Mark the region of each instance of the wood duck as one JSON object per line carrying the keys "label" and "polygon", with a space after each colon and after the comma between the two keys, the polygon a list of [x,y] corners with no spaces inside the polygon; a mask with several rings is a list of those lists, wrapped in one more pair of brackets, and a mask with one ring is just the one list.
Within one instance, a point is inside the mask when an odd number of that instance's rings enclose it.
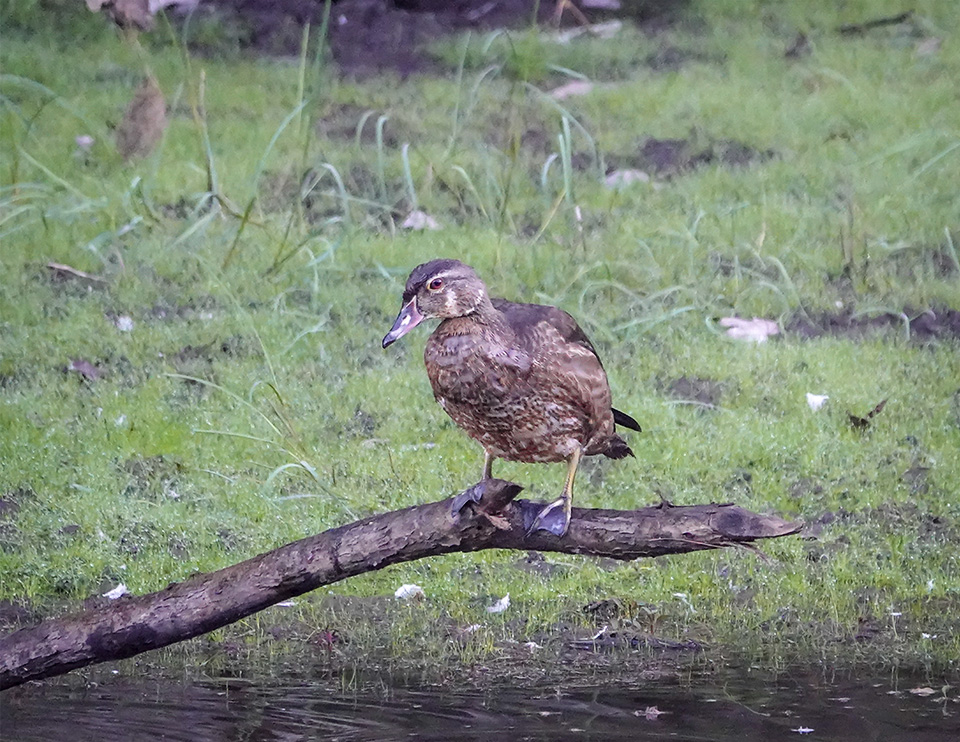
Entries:
{"label": "wood duck", "polygon": [[613,408],[608,380],[596,350],[571,315],[555,307],[520,303],[489,297],[486,286],[471,267],[454,259],[438,259],[415,267],[405,284],[399,316],[381,343],[385,349],[424,320],[439,317],[442,321],[426,342],[424,361],[436,400],[457,425],[484,447],[483,479],[490,478],[494,459],[534,463],[569,462],[562,494],[539,513],[530,530],[545,530],[562,537],[569,526],[573,482],[582,455],[602,455],[618,460],[634,453],[615,431],[615,424],[638,431],[642,428],[632,417]]}

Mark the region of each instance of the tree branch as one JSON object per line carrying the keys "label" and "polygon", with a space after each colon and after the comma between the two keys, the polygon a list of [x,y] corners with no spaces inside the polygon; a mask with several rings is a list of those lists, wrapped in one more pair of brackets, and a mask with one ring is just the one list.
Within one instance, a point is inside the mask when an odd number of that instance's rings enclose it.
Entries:
{"label": "tree branch", "polygon": [[562,552],[606,557],[623,560],[723,547],[794,534],[802,526],[770,516],[759,515],[733,505],[661,506],[631,511],[574,509],[568,533],[561,538],[545,532],[526,533],[543,504],[514,499],[523,488],[507,481],[492,479],[479,483],[456,497],[367,518],[301,540],[212,573],[197,575],[152,594],[118,600],[105,608],[51,620],[0,637],[0,690],[96,663],[120,659],[182,641],[230,624],[280,601],[362,573],[430,556],[495,548]]}

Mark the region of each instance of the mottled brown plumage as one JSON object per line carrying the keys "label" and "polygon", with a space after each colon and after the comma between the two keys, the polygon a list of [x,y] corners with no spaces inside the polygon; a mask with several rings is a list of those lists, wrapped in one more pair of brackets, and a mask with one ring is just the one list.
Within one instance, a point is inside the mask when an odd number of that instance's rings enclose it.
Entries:
{"label": "mottled brown plumage", "polygon": [[[569,462],[568,477],[561,498],[546,508],[533,525],[563,535],[567,526],[574,473],[582,455],[603,455],[617,459],[633,454],[626,442],[614,430],[615,423],[640,430],[634,419],[612,408],[607,375],[592,344],[571,316],[558,308],[489,298],[485,284],[470,267],[456,260],[435,260],[415,268],[406,284],[401,312],[383,342],[385,348],[425,319],[434,317],[443,319],[427,342],[423,359],[437,401],[456,423],[483,446],[485,452],[484,477],[488,478],[495,458],[525,462]],[[553,511],[562,506],[562,519]]]}

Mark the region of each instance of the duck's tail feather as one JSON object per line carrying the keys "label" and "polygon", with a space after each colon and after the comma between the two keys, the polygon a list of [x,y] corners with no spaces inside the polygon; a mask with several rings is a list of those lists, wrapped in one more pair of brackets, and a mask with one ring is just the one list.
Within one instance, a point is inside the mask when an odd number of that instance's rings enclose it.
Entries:
{"label": "duck's tail feather", "polygon": [[621,459],[630,456],[634,456],[633,452],[627,443],[619,435],[615,435],[610,438],[606,450],[602,452],[604,456],[614,459]]}
{"label": "duck's tail feather", "polygon": [[637,421],[629,415],[615,408],[612,408],[614,423],[619,426],[634,430],[638,432],[642,432],[641,427]]}

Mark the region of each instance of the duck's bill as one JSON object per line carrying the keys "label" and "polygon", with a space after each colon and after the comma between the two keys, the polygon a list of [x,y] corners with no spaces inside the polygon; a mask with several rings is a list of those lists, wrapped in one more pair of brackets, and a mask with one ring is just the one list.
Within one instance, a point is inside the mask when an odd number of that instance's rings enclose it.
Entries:
{"label": "duck's bill", "polygon": [[385,348],[406,334],[420,323],[424,318],[416,306],[416,297],[403,306],[392,328],[382,340],[382,347]]}

